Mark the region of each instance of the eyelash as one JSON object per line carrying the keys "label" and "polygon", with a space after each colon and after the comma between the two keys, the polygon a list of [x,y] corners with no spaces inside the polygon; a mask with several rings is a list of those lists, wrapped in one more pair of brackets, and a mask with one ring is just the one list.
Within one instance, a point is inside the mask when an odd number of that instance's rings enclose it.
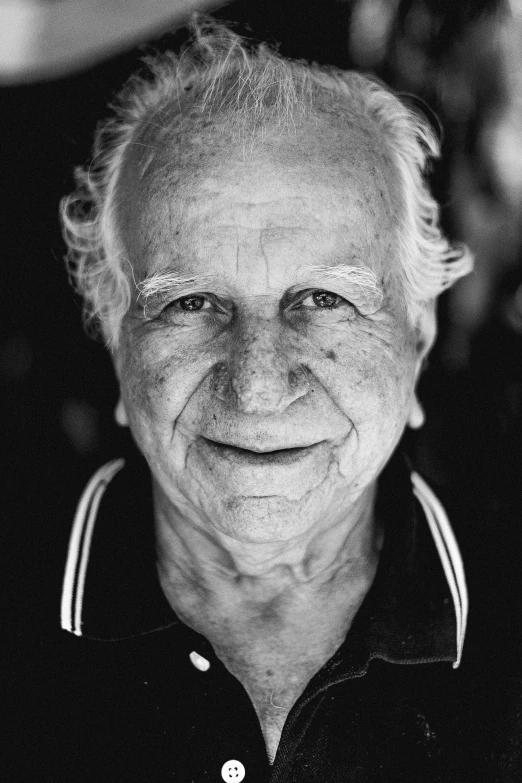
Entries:
{"label": "eyelash", "polygon": [[[326,309],[330,310],[338,308],[342,304],[351,304],[346,299],[335,293],[325,289],[316,289],[305,292],[307,294],[300,299],[298,305],[307,309]],[[314,303],[315,307],[311,307],[310,305],[304,305],[304,302],[308,299],[321,294],[325,294],[335,298],[338,301],[330,307],[320,307],[316,302]]]}
{"label": "eyelash", "polygon": [[[343,304],[352,304],[339,295],[325,289],[316,289],[304,291],[298,301],[294,305],[292,309],[298,309],[302,307],[305,309],[323,309],[330,310],[335,309]],[[183,312],[200,312],[210,310],[212,305],[217,306],[215,301],[207,295],[198,293],[181,297],[169,303],[165,309],[174,308],[177,304]],[[316,295],[322,294],[326,294],[335,298],[337,301],[331,306],[323,308],[315,303],[315,307],[308,305],[304,305],[307,299],[312,298]],[[203,307],[197,309],[185,309],[181,308],[181,302],[186,301],[192,299],[204,299]],[[210,307],[204,307],[206,302]]]}

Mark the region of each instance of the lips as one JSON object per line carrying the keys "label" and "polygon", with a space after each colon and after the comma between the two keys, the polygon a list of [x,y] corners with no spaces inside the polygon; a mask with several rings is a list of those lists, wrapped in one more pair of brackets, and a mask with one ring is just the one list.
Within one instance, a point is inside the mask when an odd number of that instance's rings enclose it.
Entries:
{"label": "lips", "polygon": [[231,462],[254,465],[289,465],[297,462],[309,455],[315,449],[322,443],[313,444],[309,446],[283,448],[267,450],[254,450],[211,440],[206,438],[202,438],[206,446],[218,456]]}
{"label": "lips", "polygon": [[190,473],[198,477],[201,486],[206,486],[214,498],[220,498],[227,503],[243,502],[247,498],[257,498],[280,497],[292,502],[301,498],[324,480],[328,472],[332,457],[330,445],[326,440],[311,445],[272,449],[265,448],[260,450],[245,448],[245,442],[240,446],[213,440],[199,436],[188,453],[187,466]]}

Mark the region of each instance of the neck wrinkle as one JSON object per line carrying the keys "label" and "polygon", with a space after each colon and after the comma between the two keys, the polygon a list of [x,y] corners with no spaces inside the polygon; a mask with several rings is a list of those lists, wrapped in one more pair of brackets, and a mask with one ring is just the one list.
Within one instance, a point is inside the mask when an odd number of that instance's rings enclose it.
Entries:
{"label": "neck wrinkle", "polygon": [[189,602],[214,598],[232,605],[243,604],[264,606],[296,596],[309,600],[318,595],[333,592],[340,584],[348,597],[352,588],[359,594],[362,583],[373,581],[384,534],[374,516],[375,487],[361,498],[355,513],[319,530],[312,529],[298,540],[265,544],[239,542],[220,533],[213,535],[204,524],[181,517],[155,493],[155,512],[158,570],[162,588],[174,610],[179,613],[175,603],[192,591]]}

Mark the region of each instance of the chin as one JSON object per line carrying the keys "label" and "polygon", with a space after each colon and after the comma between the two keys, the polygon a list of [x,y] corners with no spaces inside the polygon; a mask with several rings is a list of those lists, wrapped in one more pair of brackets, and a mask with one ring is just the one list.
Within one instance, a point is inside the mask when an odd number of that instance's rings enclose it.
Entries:
{"label": "chin", "polygon": [[233,498],[227,502],[223,514],[219,515],[221,524],[214,523],[216,528],[232,538],[248,543],[266,543],[289,540],[298,536],[312,526],[313,522],[294,501],[275,496],[249,497]]}

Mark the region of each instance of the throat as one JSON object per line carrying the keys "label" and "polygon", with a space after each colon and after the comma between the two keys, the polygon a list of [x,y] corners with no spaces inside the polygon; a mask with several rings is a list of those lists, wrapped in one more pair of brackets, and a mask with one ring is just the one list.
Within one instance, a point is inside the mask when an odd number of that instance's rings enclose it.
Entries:
{"label": "throat", "polygon": [[217,656],[233,676],[242,684],[256,712],[264,739],[269,760],[273,762],[287,717],[310,681],[335,653],[343,642],[355,616],[372,583],[377,563],[370,568],[361,568],[355,576],[352,572],[350,578],[333,580],[328,590],[316,590],[311,585],[291,585],[267,598],[257,586],[234,581],[223,584],[221,591],[207,591],[199,585],[170,580],[162,583],[166,596],[180,618],[210,642]]}
{"label": "throat", "polygon": [[232,546],[198,524],[167,524],[168,520],[157,517],[158,564],[160,584],[170,605],[181,620],[207,639],[226,668],[243,686],[257,714],[269,757],[273,761],[286,719],[311,680],[340,647],[374,579],[383,537],[377,534],[369,511],[353,525],[340,524],[330,530],[310,533],[309,540],[256,545],[256,557],[252,557],[252,546],[236,541]]}
{"label": "throat", "polygon": [[378,552],[374,549],[369,555],[341,563],[320,580],[296,581],[294,571],[280,566],[271,577],[233,576],[217,569],[188,572],[172,563],[158,563],[160,584],[167,599],[175,612],[184,622],[209,640],[216,650],[222,650],[225,656],[230,651],[254,666],[256,659],[269,660],[271,655],[279,656],[281,660],[306,660],[315,649],[317,658],[333,654],[344,638],[374,579],[378,561]]}

